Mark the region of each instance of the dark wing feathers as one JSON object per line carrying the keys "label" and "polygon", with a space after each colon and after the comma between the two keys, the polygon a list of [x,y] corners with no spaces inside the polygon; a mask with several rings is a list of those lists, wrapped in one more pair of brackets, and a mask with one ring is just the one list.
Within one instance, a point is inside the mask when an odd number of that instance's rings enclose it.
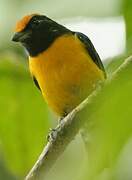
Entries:
{"label": "dark wing feathers", "polygon": [[36,76],[33,76],[33,80],[37,88],[41,91],[40,87],[36,78],[34,77]]}
{"label": "dark wing feathers", "polygon": [[87,36],[82,33],[79,32],[75,32],[75,34],[85,46],[86,49],[88,53],[91,57],[94,62],[104,73],[104,74],[106,78],[106,75],[104,67],[100,58],[93,45],[91,41]]}

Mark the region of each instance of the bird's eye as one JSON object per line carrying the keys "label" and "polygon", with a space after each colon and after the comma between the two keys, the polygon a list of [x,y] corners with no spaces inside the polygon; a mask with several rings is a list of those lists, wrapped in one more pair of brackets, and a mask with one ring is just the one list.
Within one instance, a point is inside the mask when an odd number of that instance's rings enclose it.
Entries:
{"label": "bird's eye", "polygon": [[40,21],[38,20],[34,20],[33,23],[35,25],[39,25]]}
{"label": "bird's eye", "polygon": [[40,23],[42,21],[35,18],[34,19],[32,22],[32,28],[34,28],[38,26]]}

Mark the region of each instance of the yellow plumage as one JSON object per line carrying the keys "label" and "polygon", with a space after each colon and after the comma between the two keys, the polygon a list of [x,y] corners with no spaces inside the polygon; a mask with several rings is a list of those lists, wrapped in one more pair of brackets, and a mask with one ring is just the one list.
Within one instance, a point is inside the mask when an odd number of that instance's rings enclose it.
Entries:
{"label": "yellow plumage", "polygon": [[51,44],[49,48],[41,53],[35,57],[29,57],[29,65],[31,73],[36,79],[41,89],[42,93],[50,107],[60,116],[64,116],[67,112],[68,113],[75,107],[84,99],[89,95],[99,81],[104,79],[104,73],[94,62],[88,54],[82,42],[78,38],[77,36],[69,35],[68,34],[59,37]]}

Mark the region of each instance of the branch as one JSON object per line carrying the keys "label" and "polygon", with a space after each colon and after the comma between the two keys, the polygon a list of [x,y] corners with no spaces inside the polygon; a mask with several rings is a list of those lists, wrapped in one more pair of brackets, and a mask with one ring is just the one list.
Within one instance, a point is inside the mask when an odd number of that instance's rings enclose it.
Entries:
{"label": "branch", "polygon": [[[100,92],[101,88],[101,86],[98,86],[96,90],[90,95],[77,107],[62,120],[59,124],[49,136],[49,141],[43,150],[37,161],[25,179],[26,180],[40,180],[45,179],[46,175],[50,172],[49,171],[54,164],[55,162],[64,151],[69,143],[71,142],[80,129],[82,125],[86,122],[86,118],[80,118],[84,110],[85,112],[85,108],[89,108],[99,92]],[[125,68],[129,66],[129,63],[132,63],[132,56],[128,58],[127,58],[121,66],[113,73],[111,77],[107,79],[105,83],[109,83],[119,75]]]}

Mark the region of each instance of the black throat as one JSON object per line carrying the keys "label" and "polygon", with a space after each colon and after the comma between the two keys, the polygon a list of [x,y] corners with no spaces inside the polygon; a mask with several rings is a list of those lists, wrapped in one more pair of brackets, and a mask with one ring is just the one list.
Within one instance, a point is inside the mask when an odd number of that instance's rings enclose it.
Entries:
{"label": "black throat", "polygon": [[[26,48],[28,52],[31,57],[34,57],[46,50],[48,49],[55,40],[56,39],[61,36],[65,34],[72,33],[70,30],[46,17],[45,17],[45,21],[44,19],[42,22],[42,24],[38,25],[38,27],[37,28],[33,28],[32,25],[32,20],[31,22],[27,28],[32,28],[32,34],[30,38],[26,41],[21,44]],[[43,17],[40,17],[40,20],[43,18]]]}

